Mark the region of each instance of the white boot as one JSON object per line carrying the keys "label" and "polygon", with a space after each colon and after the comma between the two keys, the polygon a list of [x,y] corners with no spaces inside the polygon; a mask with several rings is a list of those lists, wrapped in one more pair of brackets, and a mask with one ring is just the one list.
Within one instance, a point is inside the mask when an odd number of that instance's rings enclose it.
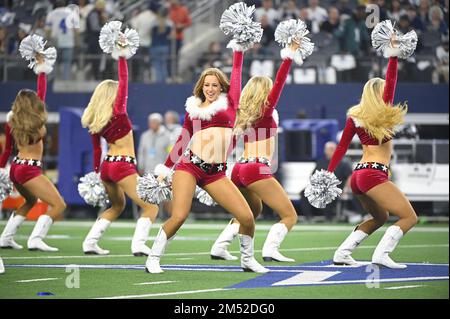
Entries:
{"label": "white boot", "polygon": [[0,256],[0,274],[6,273],[5,272],[5,270],[2,259]]}
{"label": "white boot", "polygon": [[[169,241],[165,232],[163,228],[161,227],[156,237],[149,256],[146,262],[146,272],[154,274],[164,273],[160,266],[160,259],[164,253]],[[173,237],[170,239],[173,239],[174,235]]]}
{"label": "white boot", "polygon": [[151,252],[151,249],[145,245],[148,238],[152,223],[150,218],[140,218],[137,222],[135,232],[133,237],[131,246],[132,254],[137,257],[149,256]]}
{"label": "white boot", "polygon": [[25,220],[26,218],[20,215],[13,213],[7,223],[0,237],[0,248],[5,249],[6,249],[10,248],[18,250],[23,249],[23,246],[22,246],[18,244],[14,241],[14,237],[17,232],[18,229]]}
{"label": "white boot", "polygon": [[107,255],[111,252],[108,250],[101,249],[98,245],[98,242],[103,234],[106,230],[112,223],[108,220],[99,218],[94,224],[85,239],[83,243],[83,252],[88,255]]}
{"label": "white boot", "polygon": [[403,232],[400,227],[396,226],[392,226],[387,229],[385,234],[381,240],[376,248],[372,257],[372,263],[389,268],[394,269],[404,269],[408,267],[405,265],[395,263],[388,255],[390,253],[395,249],[398,243],[403,236]]}
{"label": "white boot", "polygon": [[295,262],[295,260],[284,256],[279,252],[279,248],[282,242],[285,238],[288,232],[286,225],[282,223],[277,223],[271,227],[263,247],[262,254],[263,260],[266,262],[276,261],[277,262]]}
{"label": "white boot", "polygon": [[216,260],[227,260],[229,261],[238,260],[238,257],[234,256],[229,253],[227,249],[233,240],[235,239],[239,232],[240,224],[236,223],[233,224],[233,219],[226,227],[216,240],[211,249],[211,259]]}
{"label": "white boot", "polygon": [[336,265],[344,265],[355,266],[360,264],[357,261],[353,259],[351,255],[354,250],[360,245],[360,243],[368,237],[368,235],[362,231],[358,230],[352,232],[336,251],[333,258],[333,263]]}
{"label": "white boot", "polygon": [[29,238],[27,243],[28,249],[32,251],[37,250],[48,252],[55,252],[59,251],[59,249],[47,245],[43,240],[47,234],[53,222],[52,218],[47,215],[41,215],[38,219],[36,224]]}
{"label": "white boot", "polygon": [[264,267],[255,260],[254,255],[254,241],[252,237],[245,235],[239,234],[240,245],[241,257],[241,267],[243,268],[244,272],[248,272],[265,273],[269,272],[270,270]]}

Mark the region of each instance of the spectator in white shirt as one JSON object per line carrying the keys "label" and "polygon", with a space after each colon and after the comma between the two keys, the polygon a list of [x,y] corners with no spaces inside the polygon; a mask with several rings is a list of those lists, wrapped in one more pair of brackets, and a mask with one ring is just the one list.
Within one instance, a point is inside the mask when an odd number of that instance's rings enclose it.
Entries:
{"label": "spectator in white shirt", "polygon": [[314,33],[319,33],[321,24],[328,19],[328,14],[326,10],[322,7],[319,6],[319,0],[309,0],[308,15],[312,23],[312,28],[311,32]]}
{"label": "spectator in white shirt", "polygon": [[278,22],[279,22],[280,18],[280,12],[277,10],[273,8],[273,1],[271,0],[264,0],[261,7],[255,10],[255,18],[259,23],[265,15],[267,17],[269,25],[273,27],[275,27]]}

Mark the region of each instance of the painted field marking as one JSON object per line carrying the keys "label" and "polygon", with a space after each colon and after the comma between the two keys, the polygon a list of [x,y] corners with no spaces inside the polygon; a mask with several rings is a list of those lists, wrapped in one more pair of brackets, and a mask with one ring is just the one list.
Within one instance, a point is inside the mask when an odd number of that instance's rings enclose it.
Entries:
{"label": "painted field marking", "polygon": [[136,286],[147,285],[157,285],[164,284],[175,283],[179,281],[160,281],[158,282],[147,282],[133,284]]}
{"label": "painted field marking", "polygon": [[[1,256],[5,260],[28,260],[51,259],[75,259],[108,258],[129,258],[133,256],[129,254],[127,255],[89,255],[67,256],[20,256],[11,257]],[[337,246],[333,246],[331,247],[314,247],[298,248],[280,249],[281,252],[286,251],[284,252],[319,251],[324,251],[329,250],[333,251],[337,249]],[[396,249],[406,249],[429,248],[445,248],[449,247],[449,244],[438,244],[434,245],[399,245]],[[206,252],[197,252],[175,253],[168,253],[164,255],[165,257],[182,256],[191,256],[210,255],[210,251]],[[357,249],[372,249],[377,246],[361,246]],[[241,253],[238,251],[230,251],[230,253]],[[256,253],[262,252],[262,250],[255,250]]]}
{"label": "painted field marking", "polygon": [[28,283],[35,282],[50,281],[59,280],[62,278],[43,278],[39,279],[35,279],[25,280],[14,281],[17,283]]}
{"label": "painted field marking", "polygon": [[382,288],[386,290],[390,290],[407,289],[416,288],[420,287],[424,287],[427,285],[409,285],[411,286],[406,286],[394,287]]}
{"label": "painted field marking", "polygon": [[229,291],[234,289],[217,288],[215,289],[197,290],[187,291],[183,291],[164,293],[157,293],[151,294],[135,295],[115,296],[109,297],[93,298],[96,299],[127,299],[144,298],[153,297],[170,296],[177,295],[190,294],[205,293],[210,292]]}

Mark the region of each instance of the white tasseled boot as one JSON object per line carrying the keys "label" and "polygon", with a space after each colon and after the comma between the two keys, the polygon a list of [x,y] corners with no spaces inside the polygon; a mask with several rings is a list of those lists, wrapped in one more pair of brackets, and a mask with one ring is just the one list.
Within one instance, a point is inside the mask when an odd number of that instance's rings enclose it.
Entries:
{"label": "white tasseled boot", "polygon": [[240,224],[234,223],[233,225],[233,219],[226,227],[219,236],[213,245],[210,252],[212,260],[226,260],[231,261],[238,260],[238,257],[231,255],[227,250],[232,241],[235,239],[239,232]]}
{"label": "white tasseled boot", "polygon": [[374,252],[372,259],[372,263],[389,268],[394,269],[404,269],[408,267],[405,265],[399,264],[393,261],[388,255],[390,253],[395,249],[398,243],[403,236],[403,232],[400,227],[396,226],[392,226],[387,229],[385,234],[379,243]]}
{"label": "white tasseled boot", "polygon": [[5,270],[2,259],[0,256],[0,274],[6,273],[5,272]]}
{"label": "white tasseled boot", "polygon": [[147,246],[145,244],[148,238],[152,223],[150,218],[140,218],[137,222],[135,232],[133,237],[131,246],[132,254],[137,257],[149,256],[152,250]]}
{"label": "white tasseled boot", "polygon": [[276,261],[277,262],[295,262],[295,260],[284,256],[279,252],[279,248],[281,244],[285,238],[288,232],[288,229],[285,224],[281,223],[277,223],[271,227],[263,247],[262,254],[263,260],[266,262]]}
{"label": "white tasseled boot", "polygon": [[167,236],[163,228],[161,227],[156,237],[153,245],[151,249],[151,252],[146,262],[146,272],[154,274],[164,273],[160,266],[160,260],[165,251],[166,247],[167,247],[170,240],[174,238],[175,236],[168,240]]}
{"label": "white tasseled boot", "polygon": [[0,248],[5,249],[11,248],[13,249],[20,250],[24,247],[18,244],[14,241],[14,236],[16,235],[17,231],[22,224],[25,220],[26,218],[20,215],[13,213],[10,217],[0,237]]}
{"label": "white tasseled boot", "polygon": [[255,260],[254,255],[254,241],[252,237],[245,235],[239,234],[240,245],[241,257],[241,267],[243,268],[244,272],[248,272],[265,273],[269,272],[270,270],[264,267]]}
{"label": "white tasseled boot", "polygon": [[29,238],[27,243],[28,249],[33,251],[38,250],[48,252],[56,252],[60,250],[54,247],[48,246],[43,240],[46,236],[53,222],[51,217],[47,215],[41,215],[38,220]]}
{"label": "white tasseled boot", "polygon": [[352,232],[336,251],[333,258],[333,263],[336,265],[342,265],[355,266],[360,264],[357,261],[353,259],[351,255],[354,250],[360,245],[360,243],[368,237],[368,235],[362,231],[358,230]]}
{"label": "white tasseled boot", "polygon": [[110,253],[109,250],[104,250],[98,246],[98,242],[101,238],[103,234],[106,230],[112,223],[108,220],[99,218],[94,224],[85,239],[83,243],[83,252],[88,255],[107,255]]}

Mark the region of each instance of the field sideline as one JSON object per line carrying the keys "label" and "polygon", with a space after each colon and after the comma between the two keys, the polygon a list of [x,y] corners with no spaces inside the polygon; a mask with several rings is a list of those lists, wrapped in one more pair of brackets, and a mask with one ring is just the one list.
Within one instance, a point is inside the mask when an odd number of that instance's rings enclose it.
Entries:
{"label": "field sideline", "polygon": [[[239,262],[211,261],[209,254],[210,247],[227,222],[190,222],[181,229],[176,238],[169,246],[161,263],[166,273],[159,275],[151,275],[144,272],[145,257],[136,258],[131,255],[130,246],[135,224],[131,222],[116,222],[105,234],[100,246],[111,251],[111,256],[84,256],[80,245],[93,222],[66,221],[55,224],[49,234],[48,243],[61,249],[56,253],[4,250],[0,250],[7,272],[0,276],[0,298],[36,298],[40,299],[93,298],[136,299],[140,298],[195,299],[251,299],[335,299],[339,298],[358,299],[449,299],[448,273],[449,251],[449,224],[418,226],[402,240],[392,256],[398,262],[408,263],[409,267],[405,271],[377,269],[370,264],[355,268],[334,267],[329,263],[334,251],[355,226],[349,225],[298,225],[287,237],[281,248],[284,255],[297,259],[295,264],[262,263],[273,271],[266,275],[243,273],[239,267]],[[358,248],[354,255],[357,260],[368,261],[376,245],[383,235],[383,229],[374,234]],[[255,242],[256,256],[261,262],[261,249],[271,223],[258,222]],[[16,238],[19,244],[26,245],[26,240],[32,229],[33,223],[26,222],[21,228]],[[150,246],[159,226],[154,224],[150,236]],[[239,247],[236,240],[231,247],[233,254],[238,255]],[[51,296],[37,296],[41,292],[50,292]],[[6,221],[1,221],[0,230],[4,227]]]}

